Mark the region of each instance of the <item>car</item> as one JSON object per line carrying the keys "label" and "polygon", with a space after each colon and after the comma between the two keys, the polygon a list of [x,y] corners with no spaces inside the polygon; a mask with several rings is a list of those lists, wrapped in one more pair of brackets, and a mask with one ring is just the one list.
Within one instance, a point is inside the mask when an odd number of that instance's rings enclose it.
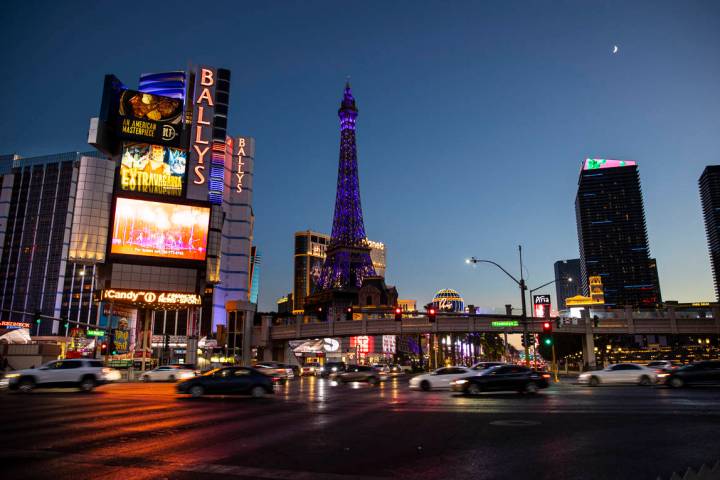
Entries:
{"label": "car", "polygon": [[403,367],[403,366],[395,364],[390,366],[389,369],[388,375],[392,377],[394,377],[402,375],[406,373],[406,371]]}
{"label": "car", "polygon": [[710,361],[701,361],[690,364],[680,368],[674,371],[666,378],[665,383],[674,388],[679,388],[692,385],[703,385],[720,384],[720,361],[716,360]]}
{"label": "car", "polygon": [[300,367],[300,376],[316,376],[321,368],[320,363],[309,363]]}
{"label": "car", "polygon": [[50,362],[40,367],[9,372],[5,377],[8,381],[8,389],[27,393],[36,388],[72,387],[76,387],[85,392],[90,392],[97,386],[120,379],[120,371],[110,368],[104,367],[102,360],[94,359],[65,359]]}
{"label": "car", "polygon": [[255,369],[271,377],[277,377],[284,381],[294,378],[294,374],[292,369],[285,366],[281,363],[277,362],[262,362],[255,365]]}
{"label": "car", "polygon": [[661,381],[665,379],[674,371],[683,366],[678,362],[667,360],[654,360],[656,361],[651,361],[645,366],[652,369],[654,369],[658,377],[658,381]]}
{"label": "car", "polygon": [[355,365],[353,366],[349,366],[346,371],[337,374],[337,378],[341,383],[356,382],[366,382],[371,385],[375,385],[379,383],[381,379],[379,372],[371,366],[361,365]]}
{"label": "car", "polygon": [[477,372],[468,367],[458,366],[438,368],[432,372],[416,376],[410,379],[409,385],[411,389],[427,391],[442,389],[449,389],[452,381],[469,376],[477,374]]}
{"label": "car", "polygon": [[184,380],[177,384],[176,391],[180,394],[189,394],[193,399],[208,394],[248,394],[255,398],[261,398],[268,394],[274,393],[273,378],[257,369],[249,367],[222,367],[208,372],[202,375]]}
{"label": "car", "polygon": [[593,386],[597,386],[601,384],[637,384],[643,386],[651,385],[657,382],[657,374],[654,369],[648,368],[642,365],[631,363],[621,363],[611,365],[602,370],[592,371],[582,373],[578,378],[578,383]]}
{"label": "car", "polygon": [[340,373],[347,371],[347,365],[343,362],[328,362],[320,368],[319,373],[321,378],[327,378],[331,376],[335,376]]}
{"label": "car", "polygon": [[477,374],[454,380],[450,385],[453,391],[468,395],[476,395],[488,391],[516,391],[520,393],[536,394],[539,389],[547,388],[549,384],[550,374],[535,371],[521,365],[497,365],[481,371]]}
{"label": "car", "polygon": [[291,369],[293,373],[293,377],[300,377],[301,375],[301,368],[299,365],[295,364],[289,364],[281,363],[283,364],[278,364],[278,365],[287,369],[287,368]]}
{"label": "car", "polygon": [[503,365],[507,365],[506,364],[505,362],[493,362],[487,361],[489,362],[479,362],[472,365],[471,369],[475,370],[476,371],[480,371],[485,370],[491,367]]}
{"label": "car", "polygon": [[194,377],[196,374],[194,370],[181,367],[177,365],[166,365],[144,372],[140,377],[143,382],[160,381],[169,381],[173,382],[179,380]]}

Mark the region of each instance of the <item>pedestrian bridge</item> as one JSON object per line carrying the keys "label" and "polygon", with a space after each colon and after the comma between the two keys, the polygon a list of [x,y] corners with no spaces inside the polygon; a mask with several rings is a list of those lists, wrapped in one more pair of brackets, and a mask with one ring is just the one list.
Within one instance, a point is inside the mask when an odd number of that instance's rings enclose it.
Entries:
{"label": "pedestrian bridge", "polygon": [[[404,317],[402,321],[397,321],[392,318],[370,318],[368,314],[357,320],[323,322],[301,316],[283,320],[282,324],[273,324],[272,319],[265,316],[261,326],[254,328],[253,336],[260,344],[275,341],[329,337],[340,337],[370,335],[406,335],[428,333],[523,333],[522,317],[515,315],[496,315],[438,314],[435,322],[430,322],[427,316],[421,315]],[[671,309],[652,311],[634,311],[630,308],[624,309],[583,312],[583,318],[554,317],[549,319],[553,323],[553,332],[583,335],[623,334],[632,335],[720,335],[720,312],[716,306],[706,312],[693,312]],[[528,318],[528,332],[541,333],[544,319]],[[511,322],[517,322],[517,326],[493,326],[499,323],[506,325]]]}

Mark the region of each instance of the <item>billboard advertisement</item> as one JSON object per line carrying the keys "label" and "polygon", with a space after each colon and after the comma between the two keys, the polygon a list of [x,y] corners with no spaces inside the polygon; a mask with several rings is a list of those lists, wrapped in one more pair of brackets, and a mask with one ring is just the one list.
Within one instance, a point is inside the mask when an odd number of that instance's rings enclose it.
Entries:
{"label": "billboard advertisement", "polygon": [[133,139],[171,146],[180,146],[183,123],[183,103],[181,99],[167,97],[131,90],[123,90],[120,95],[118,109],[118,135],[122,138]]}
{"label": "billboard advertisement", "polygon": [[206,257],[207,240],[210,212],[210,208],[117,197],[114,216],[110,254],[204,261]]}
{"label": "billboard advertisement", "polygon": [[546,318],[550,317],[551,304],[551,300],[550,295],[546,295],[533,295],[533,299],[534,317],[539,318]]}
{"label": "billboard advertisement", "polygon": [[144,143],[132,143],[124,142],[122,151],[119,188],[124,191],[149,193],[154,194],[181,197],[186,171],[187,154],[185,150],[159,145],[152,145]]}

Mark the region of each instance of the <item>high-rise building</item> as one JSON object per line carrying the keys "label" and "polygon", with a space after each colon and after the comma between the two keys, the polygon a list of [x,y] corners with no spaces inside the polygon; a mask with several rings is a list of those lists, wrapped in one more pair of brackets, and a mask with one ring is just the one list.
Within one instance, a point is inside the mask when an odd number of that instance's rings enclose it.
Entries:
{"label": "high-rise building", "polygon": [[580,259],[572,259],[557,261],[554,265],[557,309],[561,310],[566,308],[565,299],[578,295],[581,293],[582,280],[581,276]]}
{"label": "high-rise building", "polygon": [[[298,312],[303,310],[306,297],[320,291],[320,278],[324,261],[326,257],[327,248],[330,242],[330,235],[313,231],[307,230],[295,233],[294,262],[293,300],[293,309]],[[371,260],[378,275],[384,276],[386,268],[386,249],[383,243],[370,240],[366,240],[371,249],[370,254]]]}
{"label": "high-rise building", "polygon": [[604,287],[605,305],[650,306],[661,302],[661,297],[656,264],[650,254],[638,168],[635,161],[599,159],[585,159],[580,175],[575,205],[580,253],[580,264],[583,294],[589,295],[589,276],[600,276]]}
{"label": "high-rise building", "polygon": [[718,283],[718,271],[720,264],[720,165],[713,165],[705,168],[699,180],[700,192],[710,257],[714,286],[717,300],[720,301],[720,286]]}

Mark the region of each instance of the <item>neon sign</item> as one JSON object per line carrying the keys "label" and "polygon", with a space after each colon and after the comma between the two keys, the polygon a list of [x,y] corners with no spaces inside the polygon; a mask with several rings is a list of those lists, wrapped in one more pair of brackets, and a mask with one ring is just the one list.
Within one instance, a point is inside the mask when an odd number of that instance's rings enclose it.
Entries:
{"label": "neon sign", "polygon": [[588,158],[585,160],[583,170],[589,170],[611,168],[631,166],[637,165],[636,161],[622,160],[602,159]]}
{"label": "neon sign", "polygon": [[203,187],[207,181],[205,167],[210,158],[210,143],[212,139],[213,122],[215,101],[216,70],[209,67],[200,67],[195,77],[195,93],[193,97],[193,127],[191,135],[191,148],[189,153],[190,173],[191,182],[188,183],[187,197],[198,200],[207,200],[207,189]]}
{"label": "neon sign", "polygon": [[144,291],[125,290],[115,289],[110,289],[102,291],[102,299],[104,300],[146,305],[186,306],[197,305],[201,305],[201,299],[200,295],[192,293],[170,292]]}

